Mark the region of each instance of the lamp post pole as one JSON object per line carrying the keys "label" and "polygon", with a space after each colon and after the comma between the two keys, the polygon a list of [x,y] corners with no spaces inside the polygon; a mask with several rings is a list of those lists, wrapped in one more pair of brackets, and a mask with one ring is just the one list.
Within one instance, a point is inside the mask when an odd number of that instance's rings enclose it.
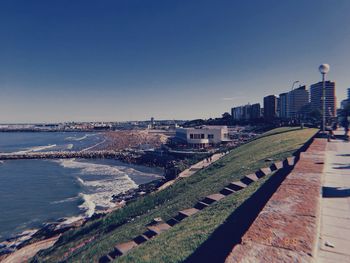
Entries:
{"label": "lamp post pole", "polygon": [[322,130],[323,134],[325,132],[326,120],[326,94],[325,79],[325,75],[329,72],[330,66],[327,64],[323,64],[319,66],[319,70],[322,75],[322,99],[321,97],[322,103]]}
{"label": "lamp post pole", "polygon": [[325,95],[326,97],[325,86],[325,73],[321,73],[322,75],[322,132],[325,133],[326,119],[326,102]]}

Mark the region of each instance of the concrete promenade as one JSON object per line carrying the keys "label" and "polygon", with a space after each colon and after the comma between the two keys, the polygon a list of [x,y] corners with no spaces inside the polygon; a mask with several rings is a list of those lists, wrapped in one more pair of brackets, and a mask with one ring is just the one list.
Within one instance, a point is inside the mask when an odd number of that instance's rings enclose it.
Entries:
{"label": "concrete promenade", "polygon": [[[326,157],[324,169],[321,205],[321,220],[317,258],[316,262],[350,262],[350,143],[337,138],[327,144],[326,153]],[[335,135],[342,135],[344,131],[338,131]]]}

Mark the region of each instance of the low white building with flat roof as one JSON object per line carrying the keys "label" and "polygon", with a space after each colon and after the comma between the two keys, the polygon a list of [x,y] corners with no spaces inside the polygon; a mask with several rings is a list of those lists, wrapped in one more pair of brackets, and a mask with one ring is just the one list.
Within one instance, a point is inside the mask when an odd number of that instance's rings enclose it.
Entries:
{"label": "low white building with flat roof", "polygon": [[197,128],[177,128],[175,138],[177,140],[185,143],[192,147],[197,148],[205,148],[210,146],[214,146],[222,143],[230,141],[227,126],[202,126]]}

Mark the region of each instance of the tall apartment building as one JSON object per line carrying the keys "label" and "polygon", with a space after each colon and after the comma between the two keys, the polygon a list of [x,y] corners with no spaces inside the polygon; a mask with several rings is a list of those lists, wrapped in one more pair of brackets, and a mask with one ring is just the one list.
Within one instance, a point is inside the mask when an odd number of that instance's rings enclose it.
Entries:
{"label": "tall apartment building", "polygon": [[252,120],[257,119],[261,117],[261,111],[260,104],[258,103],[250,105],[251,104],[249,104],[236,107],[232,108],[231,111],[232,119],[235,120]]}
{"label": "tall apartment building", "polygon": [[237,121],[238,120],[242,120],[243,116],[243,107],[241,106],[237,106],[239,107],[235,107],[231,109],[231,113],[232,119]]}
{"label": "tall apartment building", "polygon": [[288,97],[288,93],[282,93],[279,95],[280,101],[280,105],[279,103],[280,108],[279,110],[280,114],[279,117],[283,119],[287,118],[287,113]]}
{"label": "tall apartment building", "polygon": [[[326,118],[332,117],[336,116],[336,103],[335,86],[335,82],[330,81],[326,81],[325,84],[325,105],[326,103],[325,112]],[[311,110],[318,110],[322,111],[322,92],[323,86],[322,82],[317,82],[319,83],[312,84],[310,88],[311,106]]]}
{"label": "tall apartment building", "polygon": [[260,118],[261,116],[261,110],[260,103],[254,103],[256,104],[252,104],[251,107],[251,114],[250,116],[251,120],[255,120]]}
{"label": "tall apartment building", "polygon": [[277,97],[274,95],[271,95],[264,97],[264,119],[268,121],[270,121],[277,117]]}
{"label": "tall apartment building", "polygon": [[341,108],[343,109],[348,105],[350,104],[350,88],[348,88],[347,91],[347,99],[341,101]]}
{"label": "tall apartment building", "polygon": [[293,119],[296,118],[302,114],[304,114],[301,112],[304,106],[308,104],[309,100],[309,93],[306,89],[306,85],[300,87],[289,92],[287,98],[288,102],[287,103],[287,118]]}

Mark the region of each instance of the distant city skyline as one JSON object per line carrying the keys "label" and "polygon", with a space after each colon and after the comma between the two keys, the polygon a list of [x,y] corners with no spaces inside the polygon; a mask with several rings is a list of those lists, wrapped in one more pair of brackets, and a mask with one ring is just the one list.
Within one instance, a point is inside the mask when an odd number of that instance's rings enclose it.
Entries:
{"label": "distant city skyline", "polygon": [[268,0],[264,1],[162,1],[158,0],[102,1],[45,1],[5,0],[0,3],[0,91],[0,123],[24,123],[82,121],[115,121],[159,119],[188,119],[217,117],[226,112],[230,112],[232,107],[249,103],[263,103],[263,98],[268,95],[289,92],[295,80],[308,87],[322,79],[317,67],[323,63],[329,63],[331,68],[326,80],[336,81],[337,106],[347,95],[347,90],[350,86],[349,62],[350,32],[350,1],[340,0],[334,2],[325,0],[297,1]]}

